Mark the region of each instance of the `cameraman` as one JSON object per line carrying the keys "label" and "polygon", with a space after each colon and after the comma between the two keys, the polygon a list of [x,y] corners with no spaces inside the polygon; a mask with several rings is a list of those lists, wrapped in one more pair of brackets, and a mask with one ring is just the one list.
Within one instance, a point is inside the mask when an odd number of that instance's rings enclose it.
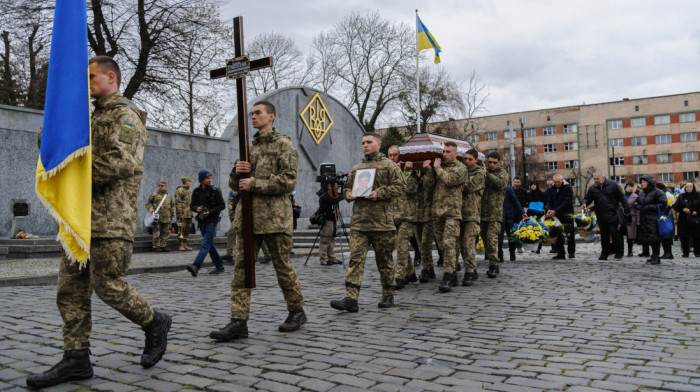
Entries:
{"label": "cameraman", "polygon": [[220,214],[226,207],[220,189],[211,185],[212,179],[212,173],[205,169],[199,171],[198,176],[200,184],[193,192],[190,208],[196,215],[198,226],[202,235],[202,241],[201,248],[192,265],[186,268],[195,278],[208,252],[211,257],[215,267],[209,274],[221,274],[224,270],[223,262],[214,244],[214,238]]}
{"label": "cameraman", "polygon": [[313,216],[314,222],[321,225],[320,234],[319,257],[321,266],[328,266],[336,264],[341,264],[341,262],[337,261],[334,255],[334,249],[336,233],[336,211],[338,207],[338,203],[343,199],[342,193],[338,194],[337,190],[338,182],[332,183],[322,182],[321,189],[317,194],[319,195],[319,208]]}

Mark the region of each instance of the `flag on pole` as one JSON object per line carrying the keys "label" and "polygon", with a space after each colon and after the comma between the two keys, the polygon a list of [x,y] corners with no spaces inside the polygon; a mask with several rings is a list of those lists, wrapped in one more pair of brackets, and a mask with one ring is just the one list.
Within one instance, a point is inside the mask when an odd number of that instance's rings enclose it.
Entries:
{"label": "flag on pole", "polygon": [[46,93],[45,108],[39,156],[36,173],[36,194],[59,224],[58,240],[70,259],[83,263],[89,258],[91,231],[92,164],[90,116],[90,99],[88,69],[87,13],[85,1],[67,0],[56,0]]}
{"label": "flag on pole", "polygon": [[440,46],[424,24],[416,14],[417,22],[417,33],[418,51],[429,49],[435,49],[435,57],[434,61],[436,64],[440,63],[440,59],[439,54],[441,50]]}

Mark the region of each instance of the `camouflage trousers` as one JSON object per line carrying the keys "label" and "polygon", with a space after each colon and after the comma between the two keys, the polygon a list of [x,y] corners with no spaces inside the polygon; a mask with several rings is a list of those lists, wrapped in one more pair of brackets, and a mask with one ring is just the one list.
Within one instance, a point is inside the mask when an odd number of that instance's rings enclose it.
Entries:
{"label": "camouflage trousers", "polygon": [[480,226],[479,222],[469,221],[462,221],[460,225],[460,234],[459,245],[462,257],[464,259],[465,267],[465,271],[471,273],[476,269],[476,241],[480,232]]}
{"label": "camouflage trousers", "polygon": [[182,222],[182,226],[179,228],[182,238],[178,240],[180,244],[184,244],[184,245],[188,244],[189,237],[192,226],[192,218],[182,218],[180,221]]}
{"label": "camouflage trousers", "polygon": [[436,240],[443,252],[443,263],[444,273],[451,274],[455,272],[457,263],[457,246],[460,234],[460,223],[459,219],[442,217],[434,220],[433,223],[433,228]]}
{"label": "camouflage trousers", "polygon": [[346,274],[345,287],[346,285],[346,296],[355,299],[359,298],[359,293],[363,277],[367,253],[370,245],[374,248],[376,263],[380,276],[383,296],[393,296],[394,292],[394,264],[392,255],[395,244],[395,235],[394,231],[367,231],[351,230],[350,237],[350,259]]}
{"label": "camouflage trousers", "polygon": [[[293,247],[292,236],[284,233],[254,235],[254,254],[257,254],[263,241],[267,244],[276,274],[278,283],[282,291],[289,312],[299,311],[303,308],[304,302],[301,292],[298,276],[290,259],[290,254]],[[234,268],[234,273],[231,283],[231,319],[248,320],[251,301],[251,289],[245,287],[244,243],[241,232],[237,232],[235,249],[236,253]]]}
{"label": "camouflage trousers", "polygon": [[485,256],[489,263],[489,266],[497,266],[499,261],[498,254],[498,237],[501,230],[501,222],[485,221],[480,223],[481,231],[481,235],[485,248]]}
{"label": "camouflage trousers", "polygon": [[150,323],[153,318],[153,310],[141,294],[122,279],[130,267],[133,246],[132,242],[121,240],[92,238],[90,258],[85,267],[80,269],[78,262],[72,264],[64,254],[61,259],[58,278],[56,302],[64,324],[63,329],[64,351],[88,348],[92,325],[91,316],[91,298],[93,290],[102,301],[119,312],[129,320],[142,327]]}
{"label": "camouflage trousers", "polygon": [[170,227],[170,222],[159,222],[153,228],[153,233],[152,242],[153,248],[162,248],[166,247],[167,243],[170,233],[169,229]]}
{"label": "camouflage trousers", "polygon": [[229,256],[233,256],[234,254],[234,250],[236,242],[236,227],[233,220],[232,219],[230,223],[230,227],[228,230],[226,234],[227,239],[226,248],[227,253],[225,253]]}
{"label": "camouflage trousers", "polygon": [[335,260],[334,250],[335,240],[335,221],[330,220],[326,220],[320,230],[319,257],[320,262],[331,261]]}
{"label": "camouflage trousers", "polygon": [[397,253],[395,279],[404,279],[404,277],[414,275],[415,273],[415,269],[409,253],[409,241],[415,236],[416,230],[416,225],[412,222],[405,221],[400,224],[400,226],[398,230],[396,247]]}
{"label": "camouflage trousers", "polygon": [[415,222],[415,232],[421,256],[421,269],[430,270],[434,268],[432,257],[432,249],[434,238],[433,224],[430,220],[429,222]]}

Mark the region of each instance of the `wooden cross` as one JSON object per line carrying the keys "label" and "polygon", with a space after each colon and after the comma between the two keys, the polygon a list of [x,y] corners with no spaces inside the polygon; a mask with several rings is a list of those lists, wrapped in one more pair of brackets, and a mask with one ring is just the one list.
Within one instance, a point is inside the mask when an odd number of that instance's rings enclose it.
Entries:
{"label": "wooden cross", "polygon": [[[244,55],[242,17],[238,16],[233,19],[235,58],[228,61],[226,67],[210,70],[210,79],[217,79],[223,77],[236,78],[236,96],[239,139],[240,161],[250,162],[249,139],[248,130],[246,90],[245,76],[252,70],[256,70],[272,66],[272,57],[263,58],[250,61],[247,55]],[[241,231],[243,236],[244,247],[245,283],[246,288],[255,288],[255,261],[253,231],[252,197],[248,191],[241,191],[242,223]],[[250,174],[240,174],[238,178],[249,178]]]}

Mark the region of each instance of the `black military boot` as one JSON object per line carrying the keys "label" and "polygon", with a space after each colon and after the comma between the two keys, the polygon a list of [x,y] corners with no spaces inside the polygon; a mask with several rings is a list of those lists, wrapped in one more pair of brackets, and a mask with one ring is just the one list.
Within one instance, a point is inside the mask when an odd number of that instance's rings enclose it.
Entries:
{"label": "black military boot", "polygon": [[409,283],[413,283],[418,282],[418,279],[415,273],[416,272],[412,273],[414,274],[408,275],[404,278],[404,282],[407,284]]}
{"label": "black military boot", "polygon": [[404,288],[406,284],[405,280],[400,278],[396,278],[395,281],[395,285],[394,290],[400,290]]}
{"label": "black military boot", "polygon": [[457,273],[455,272],[454,271],[451,275],[451,281],[452,287],[457,287],[459,283]]}
{"label": "black military boot", "polygon": [[93,377],[93,371],[89,356],[90,354],[88,349],[81,349],[79,350],[73,350],[65,351],[62,360],[45,372],[41,373],[31,374],[26,380],[27,386],[32,389],[41,389],[56,385],[64,382],[88,379]]}
{"label": "black military boot", "polygon": [[172,321],[172,317],[164,313],[154,310],[153,320],[146,326],[142,328],[146,335],[145,347],[141,357],[140,364],[145,368],[149,368],[153,366],[161,359],[165,352],[167,347],[167,336],[171,326]]}
{"label": "black military boot", "polygon": [[436,278],[435,274],[434,269],[422,269],[421,272],[420,277],[419,279],[420,283],[426,283],[430,281],[431,280]]}
{"label": "black military boot", "polygon": [[387,295],[382,297],[381,301],[378,303],[378,307],[381,308],[389,308],[394,306],[394,297],[391,295]]}
{"label": "black military boot", "polygon": [[498,267],[496,266],[489,266],[489,268],[487,272],[487,277],[492,279],[497,277],[498,271],[497,273]]}
{"label": "black military boot", "polygon": [[467,272],[465,271],[464,277],[461,285],[466,287],[468,286],[472,286],[475,279],[473,277],[474,273]]}
{"label": "black military boot", "polygon": [[278,329],[281,332],[292,332],[298,330],[301,326],[307,322],[307,318],[303,309],[294,312],[290,312],[284,323],[279,326]]}
{"label": "black military boot", "polygon": [[358,311],[359,309],[357,300],[349,297],[346,297],[341,300],[332,300],[330,303],[331,307],[337,310],[342,310],[353,313]]}
{"label": "black military boot", "polygon": [[454,275],[455,274],[444,273],[441,284],[439,287],[439,291],[443,293],[450,292],[453,286],[453,280],[452,275]]}
{"label": "black military boot", "polygon": [[248,334],[247,321],[240,319],[232,319],[226,326],[221,329],[214,331],[210,332],[210,338],[214,339],[218,341],[228,341],[239,338],[247,338]]}

